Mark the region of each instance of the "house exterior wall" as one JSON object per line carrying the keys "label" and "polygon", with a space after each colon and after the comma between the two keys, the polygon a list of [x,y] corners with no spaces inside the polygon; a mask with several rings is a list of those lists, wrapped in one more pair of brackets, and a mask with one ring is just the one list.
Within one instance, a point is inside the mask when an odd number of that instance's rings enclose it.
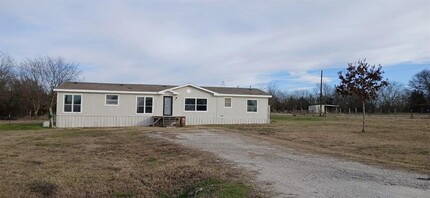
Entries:
{"label": "house exterior wall", "polygon": [[[174,91],[178,93],[178,95],[174,97],[174,106],[173,115],[178,116],[185,116],[187,125],[221,124],[249,124],[256,123],[260,124],[269,123],[270,121],[268,109],[268,98],[246,97],[228,97],[232,99],[232,108],[224,108],[224,96],[215,96],[211,93],[191,87],[184,87]],[[185,112],[185,98],[208,98],[208,108],[207,112]],[[247,100],[249,99],[257,100],[258,109],[258,113],[247,113]],[[190,89],[190,93],[186,92]]]}
{"label": "house exterior wall", "polygon": [[[119,106],[105,106],[105,93],[79,93],[57,92],[57,102],[56,127],[112,127],[135,126],[147,126],[152,124],[151,116],[163,116],[163,100],[164,96],[173,96],[173,116],[186,116],[186,125],[223,124],[246,124],[257,123],[261,124],[270,122],[268,106],[268,98],[256,97],[232,97],[232,108],[224,108],[224,96],[216,96],[212,93],[189,86],[176,89],[173,92],[168,92],[158,95],[132,94],[119,94]],[[70,113],[64,112],[64,94],[82,95],[82,104],[80,113]],[[203,112],[191,112],[185,111],[185,98],[203,98],[207,99],[207,111]],[[138,96],[145,97],[153,97],[153,112],[146,114],[136,114],[136,101]],[[247,113],[247,99],[257,100],[257,113]]]}
{"label": "house exterior wall", "polygon": [[[57,102],[56,125],[58,127],[105,127],[128,126],[147,126],[151,124],[151,117],[157,113],[157,107],[160,100],[158,95],[119,94],[119,106],[105,106],[105,93],[79,93],[57,92]],[[82,95],[81,113],[74,113],[64,112],[64,94],[78,95]],[[136,101],[138,96],[145,97],[153,97],[153,113],[145,114],[136,114]]]}

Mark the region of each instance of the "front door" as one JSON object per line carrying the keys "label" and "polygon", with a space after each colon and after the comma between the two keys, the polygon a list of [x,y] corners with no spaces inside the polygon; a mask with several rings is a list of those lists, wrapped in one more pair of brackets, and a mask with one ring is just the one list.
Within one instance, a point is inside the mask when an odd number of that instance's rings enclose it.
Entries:
{"label": "front door", "polygon": [[163,110],[163,115],[166,116],[172,116],[173,104],[173,97],[171,96],[164,96],[164,100],[163,100],[164,105]]}

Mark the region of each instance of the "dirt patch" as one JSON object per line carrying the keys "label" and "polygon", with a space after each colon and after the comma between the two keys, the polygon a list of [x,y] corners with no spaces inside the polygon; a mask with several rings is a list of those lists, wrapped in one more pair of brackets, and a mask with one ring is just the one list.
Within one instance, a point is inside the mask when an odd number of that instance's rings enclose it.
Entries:
{"label": "dirt patch", "polygon": [[166,133],[160,133],[152,134],[152,136],[170,140],[184,145],[189,147],[211,152],[248,170],[257,172],[257,180],[262,184],[267,184],[266,187],[271,188],[276,192],[275,197],[424,197],[429,194],[430,184],[428,181],[416,179],[426,177],[424,175],[374,167],[355,162],[329,157],[303,153],[296,150],[277,145],[269,141],[263,141],[259,139],[247,137],[239,134],[222,131],[210,131],[201,129],[199,133],[174,133],[178,137],[172,138],[172,134],[164,135]]}
{"label": "dirt patch", "polygon": [[367,117],[367,132],[364,133],[360,131],[361,120],[359,116],[331,116],[327,117],[307,116],[277,116],[272,116],[272,123],[268,125],[239,125],[211,126],[210,129],[220,128],[247,136],[259,138],[289,147],[312,153],[325,154],[338,157],[346,158],[370,164],[377,164],[392,168],[398,168],[423,173],[430,174],[430,119],[411,119],[405,116],[392,117],[372,116]]}
{"label": "dirt patch", "polygon": [[41,196],[46,197],[50,197],[53,195],[56,188],[57,187],[53,184],[49,182],[45,181],[35,181],[28,184],[28,189],[29,187],[30,192],[35,193]]}

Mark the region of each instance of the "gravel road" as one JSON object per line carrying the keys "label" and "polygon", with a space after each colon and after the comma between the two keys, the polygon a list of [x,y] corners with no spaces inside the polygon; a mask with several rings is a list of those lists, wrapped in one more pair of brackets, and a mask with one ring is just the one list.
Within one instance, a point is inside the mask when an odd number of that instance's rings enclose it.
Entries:
{"label": "gravel road", "polygon": [[418,178],[427,178],[429,176],[393,170],[384,169],[363,164],[324,156],[305,154],[294,150],[279,146],[260,140],[231,133],[202,130],[188,133],[167,133],[170,135],[164,135],[160,133],[153,134],[152,136],[168,139],[186,146],[214,153],[219,156],[240,166],[257,173],[256,177],[259,183],[263,183],[269,185],[270,189],[275,192],[276,197],[430,197],[430,181],[417,179]]}

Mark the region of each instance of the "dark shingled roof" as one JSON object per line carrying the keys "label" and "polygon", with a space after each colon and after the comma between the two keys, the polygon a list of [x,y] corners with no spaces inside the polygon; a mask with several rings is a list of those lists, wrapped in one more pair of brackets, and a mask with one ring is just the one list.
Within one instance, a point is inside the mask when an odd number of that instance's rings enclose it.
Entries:
{"label": "dark shingled roof", "polygon": [[[178,86],[174,85],[166,85],[132,84],[108,83],[77,82],[64,82],[55,89],[63,89],[86,90],[92,90],[115,91],[130,91],[139,92],[157,92],[168,89],[173,88]],[[200,87],[220,94],[226,94],[249,95],[269,95],[269,94],[259,89],[253,88],[245,88],[223,87]]]}

